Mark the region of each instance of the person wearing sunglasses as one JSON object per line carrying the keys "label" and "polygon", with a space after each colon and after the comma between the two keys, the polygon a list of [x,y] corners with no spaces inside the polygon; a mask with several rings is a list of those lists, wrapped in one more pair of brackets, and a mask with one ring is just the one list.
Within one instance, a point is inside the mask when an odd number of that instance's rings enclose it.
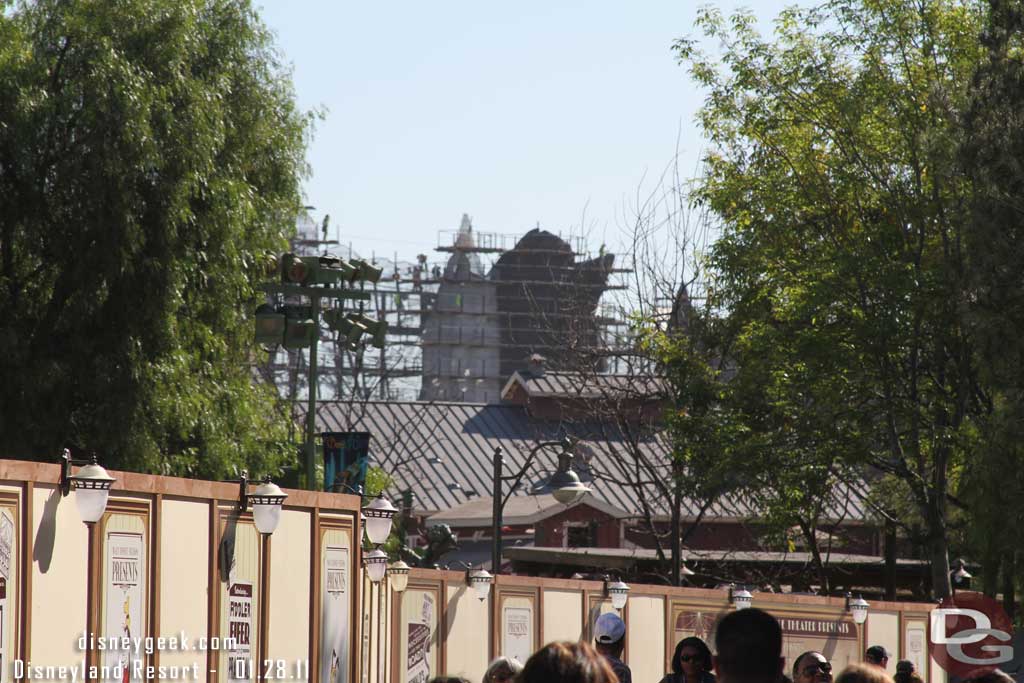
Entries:
{"label": "person wearing sunglasses", "polygon": [[832,683],[832,666],[824,655],[816,651],[803,652],[794,662],[793,669],[793,683]]}
{"label": "person wearing sunglasses", "polygon": [[672,673],[666,674],[660,683],[715,683],[715,677],[712,672],[712,658],[710,650],[703,640],[698,637],[688,637],[679,641],[676,647],[671,661]]}

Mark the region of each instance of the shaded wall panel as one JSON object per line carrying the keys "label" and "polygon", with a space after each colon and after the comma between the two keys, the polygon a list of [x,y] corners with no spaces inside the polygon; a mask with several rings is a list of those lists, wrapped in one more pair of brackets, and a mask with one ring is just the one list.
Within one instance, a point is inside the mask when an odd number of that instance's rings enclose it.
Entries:
{"label": "shaded wall panel", "polygon": [[62,498],[56,487],[39,486],[33,490],[33,548],[31,618],[32,636],[30,645],[32,664],[53,665],[82,664],[85,654],[78,646],[78,639],[84,634],[86,618],[86,563],[88,539],[86,526],[82,523],[72,496]]}
{"label": "shaded wall panel", "polygon": [[[198,647],[200,638],[206,637],[208,612],[209,510],[209,503],[167,499],[163,499],[159,518],[161,546],[160,563],[160,619],[158,635],[166,637],[179,636],[183,631],[192,646]],[[196,662],[202,671],[206,669],[206,652],[164,649],[160,654],[160,664],[170,666],[189,666]]]}
{"label": "shaded wall panel", "polygon": [[661,625],[665,617],[665,599],[660,597],[635,595],[629,598],[628,603],[629,612],[627,624],[628,664],[631,668],[634,680],[652,682],[659,681],[664,674],[663,665],[666,658],[665,628],[652,628],[652,625]]}
{"label": "shaded wall panel", "polygon": [[558,640],[578,641],[581,637],[583,632],[583,621],[582,617],[583,603],[583,592],[571,590],[543,590],[542,595],[543,605],[541,643],[546,643]]}
{"label": "shaded wall panel", "polygon": [[[269,631],[267,655],[271,660],[284,659],[289,667],[293,667],[296,661],[309,659],[310,588],[311,526],[310,516],[307,512],[286,509],[282,511],[279,525],[272,537],[270,578]],[[285,676],[293,676],[294,669],[290,668]]]}
{"label": "shaded wall panel", "polygon": [[489,615],[491,599],[482,601],[477,598],[474,591],[463,584],[450,584],[447,589],[446,626],[446,651],[447,669],[445,673],[466,678],[471,681],[481,680],[488,664],[488,641]]}

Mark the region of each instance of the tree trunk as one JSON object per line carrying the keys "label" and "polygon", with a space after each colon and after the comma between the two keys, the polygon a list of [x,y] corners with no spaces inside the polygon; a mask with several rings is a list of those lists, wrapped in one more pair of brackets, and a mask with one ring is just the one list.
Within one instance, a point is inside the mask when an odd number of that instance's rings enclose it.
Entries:
{"label": "tree trunk", "polygon": [[1012,622],[1015,618],[1016,606],[1015,585],[1017,562],[1016,552],[1011,551],[1006,554],[1003,559],[1003,571],[1002,575],[1003,587],[1003,608]]}
{"label": "tree trunk", "polygon": [[929,508],[929,552],[931,561],[932,589],[934,598],[940,600],[950,596],[952,592],[948,551],[948,543],[946,531],[944,498],[940,498],[940,494],[936,491],[931,498]]}
{"label": "tree trunk", "polygon": [[885,568],[884,581],[885,600],[890,601],[895,601],[896,597],[896,562],[897,550],[896,546],[897,540],[895,523],[891,520],[886,520],[885,525],[884,554]]}

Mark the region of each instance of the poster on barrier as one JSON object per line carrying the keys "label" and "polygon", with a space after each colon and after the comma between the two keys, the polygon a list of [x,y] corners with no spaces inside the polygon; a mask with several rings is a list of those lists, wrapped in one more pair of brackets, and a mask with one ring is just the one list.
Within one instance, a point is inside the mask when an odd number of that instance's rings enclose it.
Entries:
{"label": "poster on barrier", "polygon": [[[144,637],[143,609],[145,597],[144,550],[144,541],[142,533],[128,533],[120,531],[108,531],[105,538],[106,560],[105,575],[106,583],[104,587],[107,643],[130,644],[133,638]],[[106,680],[122,683],[142,680],[134,674],[137,670],[135,663],[141,664],[144,653],[129,647],[108,648],[104,653],[104,667],[109,675]]]}
{"label": "poster on barrier", "polygon": [[228,677],[233,680],[248,680],[252,678],[252,629],[253,583],[246,581],[236,581],[229,586],[228,621],[228,635],[234,645],[228,656]]}
{"label": "poster on barrier", "polygon": [[348,627],[349,603],[347,588],[349,550],[345,547],[333,546],[324,546],[322,558],[321,584],[321,605],[320,680],[326,683],[345,683],[348,675]]}
{"label": "poster on barrier", "polygon": [[518,660],[521,664],[525,663],[532,653],[533,640],[532,635],[532,625],[533,619],[532,610],[527,607],[505,607],[503,611],[503,628],[502,655]]}

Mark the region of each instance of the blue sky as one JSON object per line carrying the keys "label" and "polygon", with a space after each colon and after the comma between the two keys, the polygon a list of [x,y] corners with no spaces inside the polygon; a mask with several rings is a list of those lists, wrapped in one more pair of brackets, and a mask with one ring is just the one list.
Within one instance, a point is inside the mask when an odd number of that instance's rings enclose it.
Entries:
{"label": "blue sky", "polygon": [[[300,106],[325,110],[307,157],[314,173],[306,184],[306,196],[318,216],[328,213],[341,241],[360,252],[411,258],[436,246],[438,229],[455,229],[463,212],[471,214],[479,231],[521,234],[538,223],[555,232],[578,233],[583,225],[593,240],[617,245],[625,211],[645,182],[648,189],[680,149],[682,170],[693,171],[703,142],[693,117],[702,97],[671,50],[673,39],[692,34],[697,4],[662,0],[634,2],[396,2],[384,3],[314,0],[255,0],[265,22],[277,35],[277,44],[292,67]],[[739,6],[751,8],[765,29],[788,1],[716,2],[725,12]]]}

